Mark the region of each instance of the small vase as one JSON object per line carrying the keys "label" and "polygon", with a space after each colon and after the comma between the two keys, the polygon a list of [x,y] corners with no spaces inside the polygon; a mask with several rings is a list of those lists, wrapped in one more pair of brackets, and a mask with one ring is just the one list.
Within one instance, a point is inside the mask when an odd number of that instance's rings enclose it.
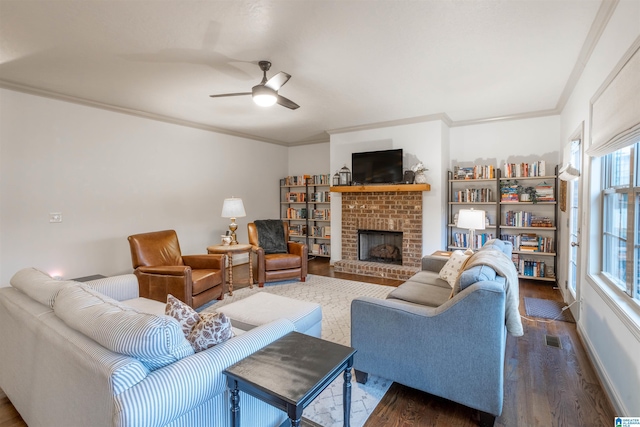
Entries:
{"label": "small vase", "polygon": [[414,183],[419,184],[426,184],[427,182],[427,180],[425,174],[422,172],[418,172],[416,173],[415,174]]}

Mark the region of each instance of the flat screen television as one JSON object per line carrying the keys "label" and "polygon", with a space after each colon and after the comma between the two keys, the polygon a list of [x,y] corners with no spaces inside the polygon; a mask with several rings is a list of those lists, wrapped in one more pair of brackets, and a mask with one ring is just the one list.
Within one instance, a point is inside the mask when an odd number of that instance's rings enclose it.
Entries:
{"label": "flat screen television", "polygon": [[403,179],[403,149],[392,149],[392,150],[352,153],[352,182],[358,184],[368,184],[401,183]]}

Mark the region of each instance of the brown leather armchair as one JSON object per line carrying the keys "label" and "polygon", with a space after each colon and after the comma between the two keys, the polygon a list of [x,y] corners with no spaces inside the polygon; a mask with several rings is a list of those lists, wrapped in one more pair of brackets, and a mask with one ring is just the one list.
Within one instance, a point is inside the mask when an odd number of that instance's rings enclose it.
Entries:
{"label": "brown leather armchair", "polygon": [[253,246],[252,250],[256,255],[257,260],[255,264],[257,271],[257,279],[259,287],[263,287],[265,282],[269,282],[278,281],[295,278],[299,278],[303,283],[306,279],[308,268],[308,248],[306,244],[289,240],[289,224],[283,220],[285,242],[287,242],[287,247],[288,253],[279,253],[265,254],[264,248],[260,247],[259,241],[258,230],[255,223],[248,223],[248,235],[249,243]]}
{"label": "brown leather armchair", "polygon": [[152,232],[128,236],[134,272],[138,279],[141,297],[166,302],[169,293],[195,309],[214,299],[222,300],[227,290],[227,284],[225,278],[226,255],[211,254],[193,255],[182,256],[176,232],[171,230]]}

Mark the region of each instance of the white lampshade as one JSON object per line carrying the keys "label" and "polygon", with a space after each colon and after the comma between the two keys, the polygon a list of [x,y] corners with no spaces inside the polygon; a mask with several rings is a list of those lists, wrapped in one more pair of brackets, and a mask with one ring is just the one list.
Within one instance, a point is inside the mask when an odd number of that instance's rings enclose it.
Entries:
{"label": "white lampshade", "polygon": [[485,229],[485,210],[461,209],[458,214],[457,227],[462,228],[473,230],[481,230]]}
{"label": "white lampshade", "polygon": [[234,218],[245,217],[246,213],[243,204],[242,199],[232,197],[224,200],[222,210],[221,217],[226,218]]}

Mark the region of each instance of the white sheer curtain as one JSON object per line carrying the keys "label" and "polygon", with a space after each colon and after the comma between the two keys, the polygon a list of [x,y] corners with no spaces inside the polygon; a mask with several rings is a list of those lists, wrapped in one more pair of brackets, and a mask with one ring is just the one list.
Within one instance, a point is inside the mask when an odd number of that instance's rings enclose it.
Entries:
{"label": "white sheer curtain", "polygon": [[640,36],[634,43],[623,60],[622,65],[613,72],[593,98],[591,104],[592,111],[591,122],[591,145],[586,154],[596,157],[605,155],[637,142],[640,138]]}

